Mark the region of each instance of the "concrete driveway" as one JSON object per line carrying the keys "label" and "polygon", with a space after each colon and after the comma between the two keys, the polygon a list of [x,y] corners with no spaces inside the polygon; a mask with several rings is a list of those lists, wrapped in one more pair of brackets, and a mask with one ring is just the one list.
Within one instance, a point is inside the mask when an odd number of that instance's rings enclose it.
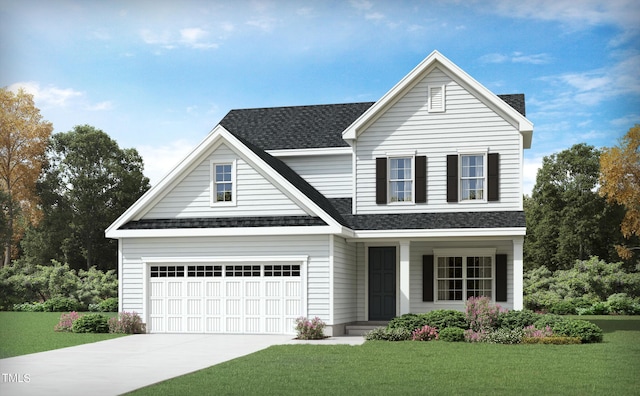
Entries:
{"label": "concrete driveway", "polygon": [[[124,337],[83,345],[0,360],[0,396],[17,395],[117,395],[171,378],[195,371],[261,350],[272,345],[298,343],[303,343],[292,339],[292,335],[222,335],[200,334],[144,334]],[[365,340],[361,337],[338,337],[315,342],[327,344],[361,344]]]}
{"label": "concrete driveway", "polygon": [[107,395],[118,395],[151,384],[201,369],[257,351],[276,344],[284,344],[291,340],[291,336],[177,334],[147,334],[129,336],[67,348],[4,359],[0,360],[0,395],[77,395],[84,394]]}

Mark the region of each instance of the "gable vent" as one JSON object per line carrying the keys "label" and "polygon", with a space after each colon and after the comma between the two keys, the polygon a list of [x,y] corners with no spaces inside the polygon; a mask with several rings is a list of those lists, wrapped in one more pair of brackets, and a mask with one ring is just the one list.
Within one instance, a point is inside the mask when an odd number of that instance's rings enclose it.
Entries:
{"label": "gable vent", "polygon": [[437,86],[429,86],[428,89],[429,98],[428,99],[428,112],[445,112],[445,85],[439,85]]}

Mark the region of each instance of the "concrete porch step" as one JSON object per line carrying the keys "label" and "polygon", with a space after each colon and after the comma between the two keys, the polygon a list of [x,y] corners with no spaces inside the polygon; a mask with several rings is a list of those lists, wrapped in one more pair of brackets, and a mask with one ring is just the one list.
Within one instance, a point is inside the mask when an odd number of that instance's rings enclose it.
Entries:
{"label": "concrete porch step", "polygon": [[384,327],[389,323],[386,321],[368,321],[366,322],[356,322],[345,325],[345,334],[352,336],[361,336],[370,331],[378,327]]}

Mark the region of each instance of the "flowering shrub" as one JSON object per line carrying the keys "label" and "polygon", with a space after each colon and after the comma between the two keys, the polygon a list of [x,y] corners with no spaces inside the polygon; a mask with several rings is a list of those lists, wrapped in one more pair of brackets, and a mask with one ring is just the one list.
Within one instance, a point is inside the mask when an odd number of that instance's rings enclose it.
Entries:
{"label": "flowering shrub", "polygon": [[500,344],[519,344],[522,340],[524,333],[523,329],[511,329],[501,328],[487,333],[482,342]]}
{"label": "flowering shrub", "polygon": [[483,342],[487,336],[488,332],[487,330],[480,330],[476,331],[472,329],[469,329],[464,331],[464,337],[465,341],[470,342]]}
{"label": "flowering shrub", "polygon": [[74,321],[78,319],[81,316],[77,312],[73,311],[74,312],[60,314],[61,316],[58,324],[54,327],[54,331],[65,332],[71,332]]}
{"label": "flowering shrub", "polygon": [[315,317],[310,320],[305,317],[300,317],[296,319],[296,324],[297,338],[300,339],[309,340],[320,339],[325,338],[323,331],[326,325],[319,317]]}
{"label": "flowering shrub", "polygon": [[536,328],[533,324],[524,328],[524,333],[525,337],[532,338],[536,338],[551,337],[553,336],[553,332],[550,326],[547,325],[547,326],[541,329]]}
{"label": "flowering shrub", "polygon": [[110,318],[108,321],[109,332],[112,333],[137,334],[141,334],[146,332],[146,327],[139,315],[135,312],[130,313],[128,312],[122,312],[116,317]]}
{"label": "flowering shrub", "polygon": [[412,332],[412,340],[417,341],[429,341],[438,339],[438,333],[437,329],[426,325],[421,328],[417,329]]}
{"label": "flowering shrub", "polygon": [[499,305],[492,305],[490,299],[487,297],[482,296],[480,297],[470,297],[466,303],[465,315],[471,329],[477,332],[483,330],[488,331],[496,327],[498,321],[498,317],[503,310]]}

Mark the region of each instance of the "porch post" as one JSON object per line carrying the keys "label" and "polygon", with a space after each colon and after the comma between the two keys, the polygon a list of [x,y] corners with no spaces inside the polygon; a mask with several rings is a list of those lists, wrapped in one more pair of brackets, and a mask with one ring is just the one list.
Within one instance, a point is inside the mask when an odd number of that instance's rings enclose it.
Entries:
{"label": "porch post", "polygon": [[409,276],[410,270],[410,241],[400,241],[400,268],[399,275],[400,297],[400,315],[410,313],[410,280]]}
{"label": "porch post", "polygon": [[521,236],[513,238],[513,310],[523,310],[523,243],[524,237]]}

